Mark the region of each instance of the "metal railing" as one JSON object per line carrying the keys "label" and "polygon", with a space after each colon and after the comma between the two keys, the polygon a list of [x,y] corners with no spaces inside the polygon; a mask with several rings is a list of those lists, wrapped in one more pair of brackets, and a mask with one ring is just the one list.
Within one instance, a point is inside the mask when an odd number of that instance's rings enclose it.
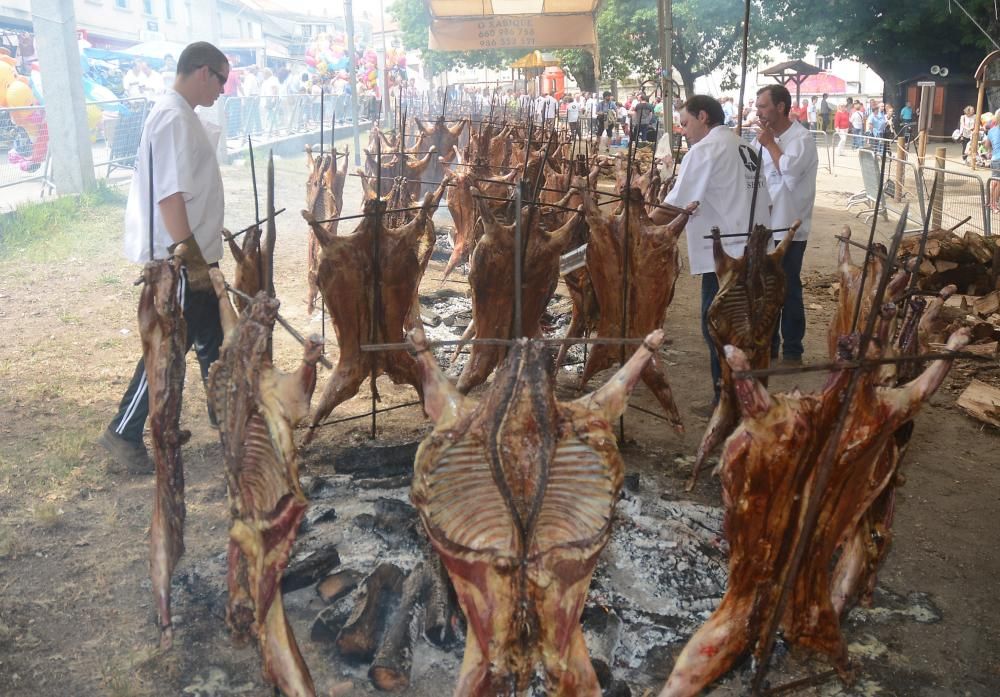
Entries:
{"label": "metal railing", "polygon": [[[43,194],[52,189],[51,180],[52,154],[49,149],[49,138],[44,106],[0,108],[0,189],[41,181]],[[92,144],[92,157],[98,179],[108,179],[116,168],[133,168],[144,122],[151,104],[147,99],[124,99],[86,103],[87,118]]]}
{"label": "metal railing", "polygon": [[968,219],[963,228],[975,231],[984,236],[990,236],[992,232],[991,212],[987,205],[988,197],[988,188],[982,178],[976,175],[943,168],[924,166],[921,172],[927,198],[931,201],[930,222],[931,229],[952,227]]}
{"label": "metal railing", "polygon": [[[282,96],[225,97],[223,108],[225,116],[225,134],[228,139],[244,139],[247,135],[270,137],[282,136],[318,130],[321,116],[327,129],[332,123],[338,125],[350,125],[350,97],[346,95],[325,95],[321,103],[321,96],[299,94]],[[358,121],[374,121],[378,116],[378,101],[369,96],[361,96],[358,101]]]}

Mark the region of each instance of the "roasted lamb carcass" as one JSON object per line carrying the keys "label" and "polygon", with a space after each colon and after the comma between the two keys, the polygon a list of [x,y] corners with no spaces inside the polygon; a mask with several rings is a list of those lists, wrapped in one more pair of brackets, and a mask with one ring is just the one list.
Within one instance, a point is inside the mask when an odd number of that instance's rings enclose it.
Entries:
{"label": "roasted lamb carcass", "polygon": [[[676,216],[668,225],[659,226],[652,223],[642,204],[640,191],[633,188],[628,192],[632,199],[628,208],[629,226],[628,252],[625,246],[625,212],[605,216],[598,208],[590,192],[584,192],[584,208],[590,231],[587,253],[587,267],[600,310],[596,332],[602,337],[622,337],[640,338],[661,326],[667,309],[672,299],[679,268],[677,241],[695,204]],[[655,354],[643,369],[642,378],[660,403],[674,427],[681,432],[683,428],[664,367]],[[581,387],[597,373],[613,365],[621,357],[621,347],[609,344],[598,344],[592,347],[581,378]],[[626,283],[628,288],[627,327],[623,313],[622,289]],[[625,277],[625,254],[629,256],[628,278]],[[625,347],[625,356],[631,351]]]}
{"label": "roasted lamb carcass", "polygon": [[[403,227],[391,228],[376,221],[375,216],[383,216],[385,202],[371,198],[364,203],[365,217],[353,235],[327,238],[321,228],[313,227],[322,247],[318,281],[337,336],[339,352],[338,364],[325,388],[313,417],[306,444],[312,439],[317,425],[337,406],[354,395],[366,377],[387,374],[396,384],[409,383],[420,393],[421,386],[416,364],[405,352],[361,352],[362,344],[402,341],[405,331],[419,322],[414,309],[417,302],[417,290],[433,249],[435,234],[432,219],[445,188],[440,186],[436,193],[424,196],[421,212]],[[373,288],[377,271],[379,283],[377,294]],[[380,230],[376,241],[376,224]]]}
{"label": "roasted lamb carcass", "polygon": [[[497,221],[483,199],[476,198],[485,231],[473,251],[469,279],[472,296],[473,318],[467,333],[477,339],[505,339],[537,336],[540,332],[540,320],[558,282],[560,255],[575,224],[573,218],[560,228],[550,232],[544,230],[539,223],[541,215],[535,205],[522,209],[522,327],[514,327],[514,305],[515,225],[503,225]],[[458,381],[458,388],[463,394],[483,383],[505,357],[506,346],[473,344],[468,361]]]}
{"label": "roasted lamb carcass", "polygon": [[[186,325],[177,294],[180,261],[174,260],[149,262],[143,270],[144,285],[139,303],[138,318],[149,397],[149,420],[156,476],[156,484],[150,533],[150,571],[162,648],[170,648],[173,636],[170,605],[170,589],[172,573],[184,550],[183,532],[185,519],[184,478],[180,447],[190,434],[179,431],[179,420],[185,371]],[[182,245],[177,248],[177,255],[182,257],[185,250]]]}
{"label": "roasted lamb carcass", "polygon": [[[348,159],[348,149],[341,154],[334,151],[330,153],[321,153],[318,158],[314,158],[311,147],[306,145],[307,163],[310,171],[306,192],[306,208],[316,221],[326,221],[340,216],[343,208],[343,191],[347,175]],[[307,270],[308,292],[307,303],[309,315],[313,313],[319,290],[316,279],[319,262],[319,243],[310,225],[308,233],[307,258]],[[337,236],[338,221],[318,222],[326,231],[328,236]],[[337,159],[341,159],[341,167],[337,167]],[[246,292],[253,297],[256,292]]]}
{"label": "roasted lamb carcass", "polygon": [[[814,491],[817,461],[832,436],[850,377],[850,369],[834,370],[820,393],[770,395],[758,380],[733,376],[743,421],[725,444],[721,474],[726,515],[726,531],[730,547],[729,580],[725,596],[709,620],[694,634],[680,654],[660,697],[694,696],[731,667],[746,650],[761,650],[767,614],[774,611],[811,496],[820,496],[819,517],[780,621],[785,640],[827,655],[838,669],[846,670],[847,648],[839,627],[839,616],[831,599],[831,569],[835,551],[886,484],[891,473],[885,451],[892,443],[897,428],[914,414],[944,380],[952,361],[939,359],[928,366],[918,378],[899,388],[879,387],[875,370],[861,377],[836,448],[829,481],[823,491]],[[726,346],[726,358],[734,372],[750,370],[749,360],[737,349]],[[970,335],[963,331],[951,336],[947,348],[957,351],[967,343]]]}
{"label": "roasted lamb carcass", "polygon": [[[771,343],[785,298],[785,274],[782,267],[782,260],[800,223],[796,221],[776,249],[768,253],[773,233],[763,225],[756,225],[750,234],[743,256],[735,260],[726,253],[717,228],[713,228],[713,249],[716,272],[720,287],[707,312],[707,328],[718,355],[722,356],[723,346],[732,345],[742,350],[750,362],[752,369],[764,369],[770,366]],[[722,361],[720,397],[698,449],[688,489],[692,488],[702,464],[711,453],[734,429],[740,417],[728,362]]]}
{"label": "roasted lamb carcass", "polygon": [[227,622],[239,641],[254,635],[262,653],[264,677],[288,697],[313,697],[315,688],[284,613],[280,589],[281,577],[308,504],[299,484],[293,429],[307,416],[316,378],[316,365],[322,354],[322,341],[316,336],[306,341],[302,365],[296,373],[285,374],[272,367],[269,346],[279,303],[261,292],[239,319],[229,302],[221,272],[211,271],[226,337],[218,360],[211,367],[209,379],[210,399],[219,418],[231,518],[227,581],[229,590]]}
{"label": "roasted lamb carcass", "polygon": [[[428,125],[418,118],[414,118],[420,134],[424,137],[423,142],[435,148],[437,153],[440,153],[446,163],[451,161],[454,153],[453,147],[458,145],[463,130],[469,123],[468,119],[463,119],[449,126],[442,115],[432,124]],[[423,179],[428,183],[424,184],[424,192],[430,191],[444,179],[444,164],[434,157],[430,167],[424,174]]]}
{"label": "roasted lamb carcass", "polygon": [[539,662],[544,666],[547,694],[554,697],[599,696],[601,691],[585,645],[579,620],[596,560],[610,536],[611,521],[623,479],[623,466],[610,425],[622,412],[641,371],[662,342],[662,331],[653,332],[623,368],[600,390],[570,403],[555,401],[555,381],[548,355],[539,344],[524,339],[512,346],[504,366],[480,402],[461,396],[439,369],[419,330],[411,333],[423,374],[426,411],[436,426],[417,451],[412,496],[430,540],[446,566],[468,622],[467,643],[455,697],[523,694]]}

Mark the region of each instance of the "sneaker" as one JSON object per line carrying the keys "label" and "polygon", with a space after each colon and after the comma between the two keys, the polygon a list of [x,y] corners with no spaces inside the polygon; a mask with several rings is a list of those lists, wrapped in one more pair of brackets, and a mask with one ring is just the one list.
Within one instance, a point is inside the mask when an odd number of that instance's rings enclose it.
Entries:
{"label": "sneaker", "polygon": [[126,440],[109,428],[101,434],[98,443],[111,455],[114,466],[109,466],[109,472],[117,474],[126,473],[136,475],[145,475],[154,473],[155,467],[149,456],[145,446],[141,441],[137,443]]}

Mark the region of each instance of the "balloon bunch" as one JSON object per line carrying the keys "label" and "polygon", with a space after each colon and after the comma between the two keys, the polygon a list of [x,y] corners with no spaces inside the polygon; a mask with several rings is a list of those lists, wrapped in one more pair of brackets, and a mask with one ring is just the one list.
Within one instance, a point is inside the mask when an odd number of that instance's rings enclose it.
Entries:
{"label": "balloon bunch", "polygon": [[350,63],[344,34],[340,33],[333,34],[324,32],[317,35],[305,51],[305,63],[321,77],[330,76],[339,72],[348,70]]}
{"label": "balloon bunch", "polygon": [[407,79],[407,63],[405,50],[399,47],[391,47],[387,50],[386,65],[389,87],[395,87],[406,83]]}
{"label": "balloon bunch", "polygon": [[375,91],[377,87],[377,55],[375,51],[371,49],[366,49],[358,61],[357,70],[359,94],[368,91]]}
{"label": "balloon bunch", "polygon": [[0,108],[7,107],[12,109],[9,114],[11,120],[24,131],[24,135],[16,140],[13,148],[8,153],[9,162],[18,166],[24,171],[35,171],[44,160],[48,142],[48,133],[43,109],[30,109],[18,108],[37,106],[39,103],[27,77],[16,73],[16,62],[6,49],[0,49]]}

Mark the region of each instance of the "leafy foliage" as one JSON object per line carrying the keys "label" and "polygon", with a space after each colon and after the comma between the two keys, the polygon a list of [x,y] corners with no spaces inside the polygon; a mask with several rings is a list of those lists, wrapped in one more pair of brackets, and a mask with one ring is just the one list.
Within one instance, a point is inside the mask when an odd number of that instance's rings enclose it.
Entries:
{"label": "leafy foliage", "polygon": [[[778,11],[784,18],[790,37],[795,37],[800,48],[809,43],[815,44],[823,55],[860,60],[873,68],[885,81],[888,90],[893,90],[897,81],[928,70],[931,64],[947,65],[954,76],[970,75],[988,51],[995,49],[988,40],[959,9],[941,0],[867,0],[863,3],[856,0],[781,0]],[[994,0],[963,0],[963,5],[994,38],[1000,37],[1000,24],[995,16]]]}

